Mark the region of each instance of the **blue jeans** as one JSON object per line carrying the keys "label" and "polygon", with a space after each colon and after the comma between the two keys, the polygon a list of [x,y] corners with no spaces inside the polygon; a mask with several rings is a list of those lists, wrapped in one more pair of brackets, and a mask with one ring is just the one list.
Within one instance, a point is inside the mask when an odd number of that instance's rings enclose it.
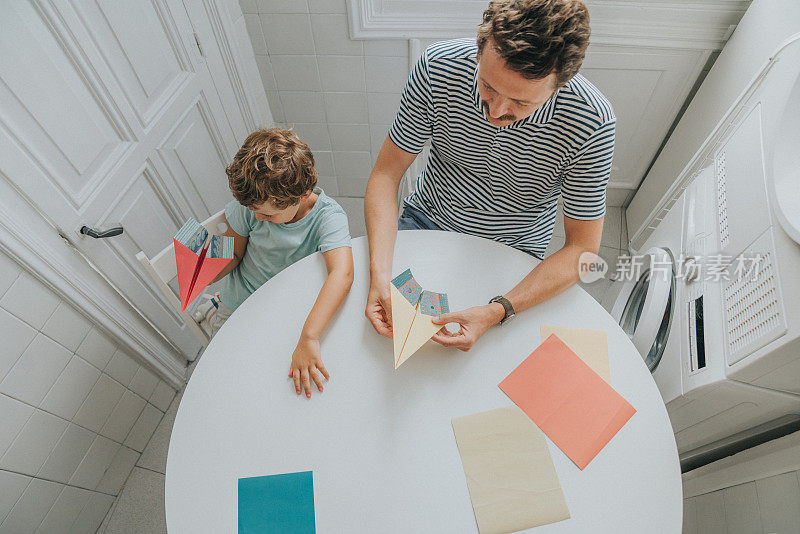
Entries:
{"label": "blue jeans", "polygon": [[[398,230],[443,230],[438,226],[419,210],[410,206],[405,206],[398,220]],[[526,250],[518,249],[530,255],[539,260],[544,259],[534,253]]]}
{"label": "blue jeans", "polygon": [[409,206],[405,206],[398,220],[398,230],[442,230],[423,213],[419,210]]}

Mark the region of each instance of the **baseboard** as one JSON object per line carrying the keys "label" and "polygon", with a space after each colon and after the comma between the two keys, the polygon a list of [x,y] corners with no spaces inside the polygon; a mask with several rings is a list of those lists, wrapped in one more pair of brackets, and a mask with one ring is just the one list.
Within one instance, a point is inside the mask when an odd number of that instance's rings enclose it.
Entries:
{"label": "baseboard", "polygon": [[793,471],[800,470],[800,430],[795,432],[753,447],[687,472],[682,475],[685,499],[726,488]]}

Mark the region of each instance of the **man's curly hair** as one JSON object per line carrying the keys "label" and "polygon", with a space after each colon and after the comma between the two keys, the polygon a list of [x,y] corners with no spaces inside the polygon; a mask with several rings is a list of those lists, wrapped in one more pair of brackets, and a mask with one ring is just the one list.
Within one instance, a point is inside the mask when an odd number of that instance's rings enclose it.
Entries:
{"label": "man's curly hair", "polygon": [[588,10],[580,0],[493,0],[483,14],[483,22],[479,25],[477,41],[479,57],[488,42],[511,69],[530,79],[541,79],[554,72],[556,76],[556,88],[564,85],[579,71],[589,42],[590,31]]}
{"label": "man's curly hair", "polygon": [[318,175],[314,165],[314,158],[307,144],[300,139],[294,131],[277,128],[257,130],[249,135],[231,163],[226,169],[231,191],[236,200],[243,206],[253,208],[269,201],[278,209],[284,209],[299,202],[303,195],[314,188],[317,182]]}

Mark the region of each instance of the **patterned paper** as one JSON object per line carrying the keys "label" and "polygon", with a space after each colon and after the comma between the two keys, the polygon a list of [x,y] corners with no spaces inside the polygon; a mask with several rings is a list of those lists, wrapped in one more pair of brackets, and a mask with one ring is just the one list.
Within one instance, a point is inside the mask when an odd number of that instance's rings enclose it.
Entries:
{"label": "patterned paper", "polygon": [[214,258],[233,259],[233,248],[234,238],[229,236],[212,235],[209,244],[206,255],[206,257]]}
{"label": "patterned paper", "polygon": [[421,314],[432,316],[437,316],[449,312],[448,298],[446,294],[433,292],[424,290],[421,296],[419,310]]}
{"label": "patterned paper", "polygon": [[183,244],[193,252],[198,255],[207,240],[208,235],[208,231],[194,219],[190,218],[178,232],[173,239]]}
{"label": "patterned paper", "polygon": [[433,322],[433,317],[449,312],[449,302],[446,294],[439,293],[423,290],[413,277],[411,270],[409,268],[393,279],[390,288],[392,295],[392,309],[395,367],[396,369],[429,340],[442,327]]}
{"label": "patterned paper", "polygon": [[398,290],[408,301],[412,306],[416,306],[419,301],[423,291],[422,287],[414,279],[410,269],[408,269],[393,279],[392,283]]}

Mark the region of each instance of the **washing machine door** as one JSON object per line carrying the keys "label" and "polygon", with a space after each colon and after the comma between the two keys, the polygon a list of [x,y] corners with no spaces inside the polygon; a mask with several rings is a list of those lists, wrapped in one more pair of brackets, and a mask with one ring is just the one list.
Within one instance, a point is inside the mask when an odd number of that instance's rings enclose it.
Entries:
{"label": "washing machine door", "polygon": [[668,251],[660,248],[651,248],[632,265],[631,275],[625,280],[611,311],[612,315],[632,341],[634,345],[642,356],[651,372],[655,370],[660,362],[666,345],[674,310],[675,286],[675,277],[676,271],[673,257]]}

